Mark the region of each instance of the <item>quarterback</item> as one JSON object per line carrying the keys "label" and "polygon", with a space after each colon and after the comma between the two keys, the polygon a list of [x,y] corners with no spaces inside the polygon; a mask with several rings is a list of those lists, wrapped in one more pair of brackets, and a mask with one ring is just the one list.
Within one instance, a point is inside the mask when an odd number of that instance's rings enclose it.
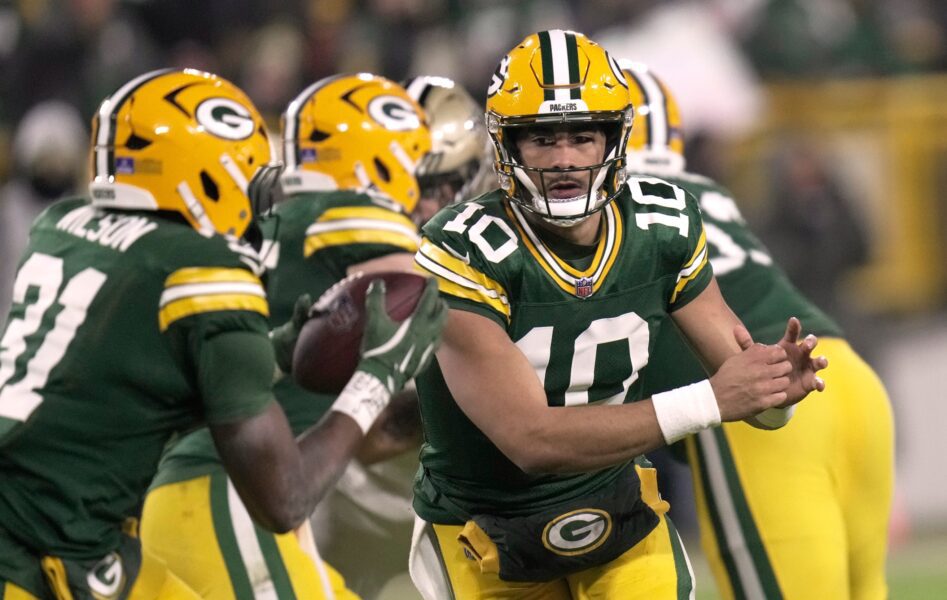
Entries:
{"label": "quarterback", "polygon": [[[644,66],[622,62],[634,105],[649,108],[639,112],[629,143],[628,168],[632,176],[659,176],[693,194],[701,205],[711,263],[724,297],[757,341],[776,340],[787,317],[797,315],[820,337],[820,349],[832,362],[823,399],[801,404],[790,424],[776,432],[762,432],[743,423],[727,423],[686,438],[688,461],[692,467],[702,544],[722,594],[727,598],[821,598],[886,599],[885,562],[888,517],[893,485],[893,429],[890,403],[878,376],[847,344],[838,325],[795,288],[746,225],[729,192],[711,180],[685,171],[682,124],[676,101],[662,81]],[[651,360],[642,377],[646,395],[690,384],[706,376],[673,327],[664,327],[657,338]]]}
{"label": "quarterback", "polygon": [[[401,328],[384,314],[382,287],[371,290],[363,351],[390,348],[365,359],[326,419],[296,441],[283,410],[271,397],[276,355],[290,354],[300,323],[291,321],[269,335],[269,309],[256,250],[240,238],[256,238],[254,204],[267,197],[280,169],[271,162],[271,147],[260,114],[241,90],[214,75],[192,70],[161,70],[138,76],[103,101],[94,118],[91,199],[67,199],[51,206],[35,223],[16,277],[12,305],[0,346],[0,598],[200,598],[204,595],[186,585],[158,558],[140,546],[136,518],[165,446],[177,434],[207,423],[229,477],[218,498],[246,506],[248,516],[270,531],[287,532],[299,526],[363,438],[357,409],[362,403],[382,404],[423,365],[418,351],[436,342],[443,310],[433,293],[426,296],[401,343],[391,344]],[[246,541],[234,531],[241,523],[234,518],[230,540],[237,545]],[[192,524],[186,521],[173,524],[178,532]]]}
{"label": "quarterback", "polygon": [[[617,63],[602,48],[577,32],[554,30],[530,35],[500,60],[487,94],[487,128],[495,146],[500,190],[446,208],[424,226],[416,264],[435,277],[451,309],[435,364],[417,379],[425,441],[415,491],[416,522],[410,566],[412,578],[425,598],[686,598],[693,585],[685,555],[656,488],[654,473],[641,454],[723,421],[751,419],[766,410],[786,408],[824,385],[817,373],[827,362],[810,356],[817,340],[811,336],[799,342],[800,323],[792,318],[776,345],[756,344],[723,300],[707,260],[706,239],[695,199],[680,188],[656,178],[625,178],[625,150],[634,115],[627,84]],[[643,397],[638,372],[648,363],[657,327],[670,314],[714,374],[709,379],[648,398]]]}

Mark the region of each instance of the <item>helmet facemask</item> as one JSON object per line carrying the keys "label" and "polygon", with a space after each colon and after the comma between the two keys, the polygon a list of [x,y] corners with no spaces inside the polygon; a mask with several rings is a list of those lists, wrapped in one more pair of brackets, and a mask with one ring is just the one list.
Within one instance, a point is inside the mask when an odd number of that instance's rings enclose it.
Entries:
{"label": "helmet facemask", "polygon": [[[618,195],[625,180],[625,156],[619,149],[625,146],[633,114],[630,105],[624,113],[556,115],[553,119],[542,115],[502,125],[496,115],[487,114],[488,128],[497,147],[497,168],[501,186],[515,203],[557,226],[569,226],[581,222],[599,210]],[[562,126],[574,129],[598,128],[605,136],[604,154],[600,162],[585,166],[563,167],[532,167],[524,164],[517,146],[517,138],[531,128],[542,126]],[[570,198],[554,198],[549,195],[550,189],[563,175],[579,184],[584,192]]]}

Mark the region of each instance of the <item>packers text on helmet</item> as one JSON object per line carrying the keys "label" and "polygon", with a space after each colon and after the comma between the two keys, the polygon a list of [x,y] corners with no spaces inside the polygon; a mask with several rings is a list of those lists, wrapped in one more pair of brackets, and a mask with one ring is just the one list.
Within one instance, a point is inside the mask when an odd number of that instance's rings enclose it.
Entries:
{"label": "packers text on helmet", "polygon": [[[625,150],[634,112],[628,96],[628,88],[617,62],[600,46],[579,32],[551,30],[530,35],[503,58],[493,76],[488,92],[486,115],[488,132],[494,142],[496,153],[496,168],[501,186],[513,200],[529,210],[559,224],[575,223],[600,209],[619,194],[624,183]],[[559,124],[601,128],[606,140],[604,155],[599,163],[566,168],[538,168],[523,164],[516,149],[516,129],[540,126],[554,126]],[[549,198],[546,192],[545,175],[551,172],[584,173],[588,182],[585,194],[566,199]],[[537,177],[539,186],[530,177],[530,172]]]}

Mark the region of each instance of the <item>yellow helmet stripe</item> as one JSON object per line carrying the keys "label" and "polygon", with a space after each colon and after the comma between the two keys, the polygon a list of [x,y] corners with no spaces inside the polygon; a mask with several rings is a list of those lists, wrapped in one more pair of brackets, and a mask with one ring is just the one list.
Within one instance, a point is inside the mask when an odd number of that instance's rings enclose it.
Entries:
{"label": "yellow helmet stripe", "polygon": [[307,87],[290,102],[283,116],[283,126],[284,160],[287,171],[297,168],[299,164],[298,147],[299,116],[302,109],[313,95],[331,82],[347,76],[343,74],[336,74],[322,79]]}
{"label": "yellow helmet stripe", "polygon": [[130,81],[120,88],[101,104],[95,118],[95,150],[94,177],[109,177],[115,175],[114,147],[115,143],[115,123],[118,111],[135,91],[144,84],[158,77],[173,71],[173,69],[161,69],[146,73]]}

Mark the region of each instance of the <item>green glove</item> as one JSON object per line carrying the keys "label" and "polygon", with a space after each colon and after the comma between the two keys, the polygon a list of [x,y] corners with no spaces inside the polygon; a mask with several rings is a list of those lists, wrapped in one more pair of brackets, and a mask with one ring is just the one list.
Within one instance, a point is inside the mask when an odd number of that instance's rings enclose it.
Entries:
{"label": "green glove", "polygon": [[375,280],[370,284],[366,298],[366,308],[367,320],[361,347],[362,358],[357,369],[371,374],[384,384],[390,394],[401,390],[405,383],[427,367],[439,342],[448,311],[446,303],[439,298],[437,283],[433,278],[426,281],[426,287],[413,314],[403,322],[395,322],[388,315],[384,307],[384,280]]}
{"label": "green glove", "polygon": [[291,372],[294,349],[301,329],[309,317],[309,311],[312,304],[312,300],[310,294],[302,294],[295,302],[291,319],[282,325],[272,330],[270,336],[277,365],[284,375]]}

